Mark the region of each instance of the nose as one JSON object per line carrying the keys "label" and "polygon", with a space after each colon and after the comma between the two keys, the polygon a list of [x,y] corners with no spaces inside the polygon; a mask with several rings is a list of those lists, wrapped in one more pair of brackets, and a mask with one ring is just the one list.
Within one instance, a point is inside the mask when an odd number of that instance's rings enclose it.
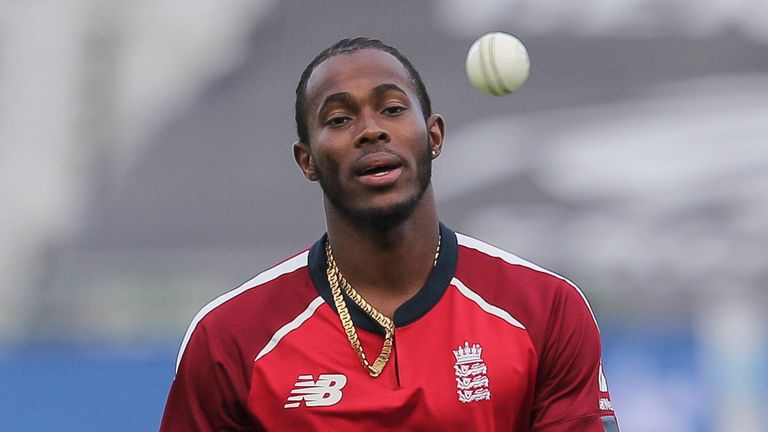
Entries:
{"label": "nose", "polygon": [[363,128],[354,141],[355,146],[360,147],[366,145],[378,143],[386,143],[390,141],[390,136],[388,132],[382,128],[371,118],[366,118],[364,121]]}

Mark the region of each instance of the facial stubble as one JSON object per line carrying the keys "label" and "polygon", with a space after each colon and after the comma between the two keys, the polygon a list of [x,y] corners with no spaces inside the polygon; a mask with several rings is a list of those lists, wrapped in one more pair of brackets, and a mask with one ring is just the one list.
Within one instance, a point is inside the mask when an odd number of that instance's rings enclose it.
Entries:
{"label": "facial stubble", "polygon": [[417,158],[416,163],[418,188],[416,192],[402,201],[385,208],[354,208],[348,205],[344,190],[341,184],[339,173],[339,164],[331,159],[327,174],[318,168],[317,172],[318,180],[326,198],[341,215],[360,227],[378,231],[386,231],[399,225],[408,219],[413,213],[431,182],[432,161],[431,156],[431,150],[428,137],[425,136],[423,151]]}

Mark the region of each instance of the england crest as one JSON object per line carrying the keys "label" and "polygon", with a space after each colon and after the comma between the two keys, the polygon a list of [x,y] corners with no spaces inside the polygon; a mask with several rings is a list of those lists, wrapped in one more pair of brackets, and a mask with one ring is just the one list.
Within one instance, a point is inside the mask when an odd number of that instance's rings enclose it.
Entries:
{"label": "england crest", "polygon": [[466,340],[464,345],[453,351],[456,361],[454,364],[455,377],[458,397],[460,402],[465,403],[475,402],[485,400],[490,400],[491,395],[487,373],[487,367],[482,358],[482,347],[478,344],[471,344]]}

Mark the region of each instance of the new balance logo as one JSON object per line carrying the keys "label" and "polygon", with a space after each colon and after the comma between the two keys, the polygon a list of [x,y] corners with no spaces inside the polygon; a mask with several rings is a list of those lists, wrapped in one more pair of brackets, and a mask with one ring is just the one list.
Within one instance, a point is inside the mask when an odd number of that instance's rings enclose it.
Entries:
{"label": "new balance logo", "polygon": [[347,376],[340,374],[321,374],[315,382],[313,375],[299,375],[297,380],[284,408],[296,408],[300,406],[303,401],[307,407],[330,406],[334,405],[342,399],[342,390],[347,382]]}

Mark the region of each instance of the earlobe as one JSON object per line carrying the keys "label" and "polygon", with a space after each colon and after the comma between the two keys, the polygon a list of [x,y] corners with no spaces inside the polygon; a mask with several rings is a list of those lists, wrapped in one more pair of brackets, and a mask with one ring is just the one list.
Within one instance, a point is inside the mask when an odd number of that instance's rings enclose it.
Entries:
{"label": "earlobe", "polygon": [[297,164],[306,178],[311,181],[316,181],[318,180],[314,159],[312,155],[310,147],[307,143],[297,142],[293,146],[293,150],[294,158]]}

